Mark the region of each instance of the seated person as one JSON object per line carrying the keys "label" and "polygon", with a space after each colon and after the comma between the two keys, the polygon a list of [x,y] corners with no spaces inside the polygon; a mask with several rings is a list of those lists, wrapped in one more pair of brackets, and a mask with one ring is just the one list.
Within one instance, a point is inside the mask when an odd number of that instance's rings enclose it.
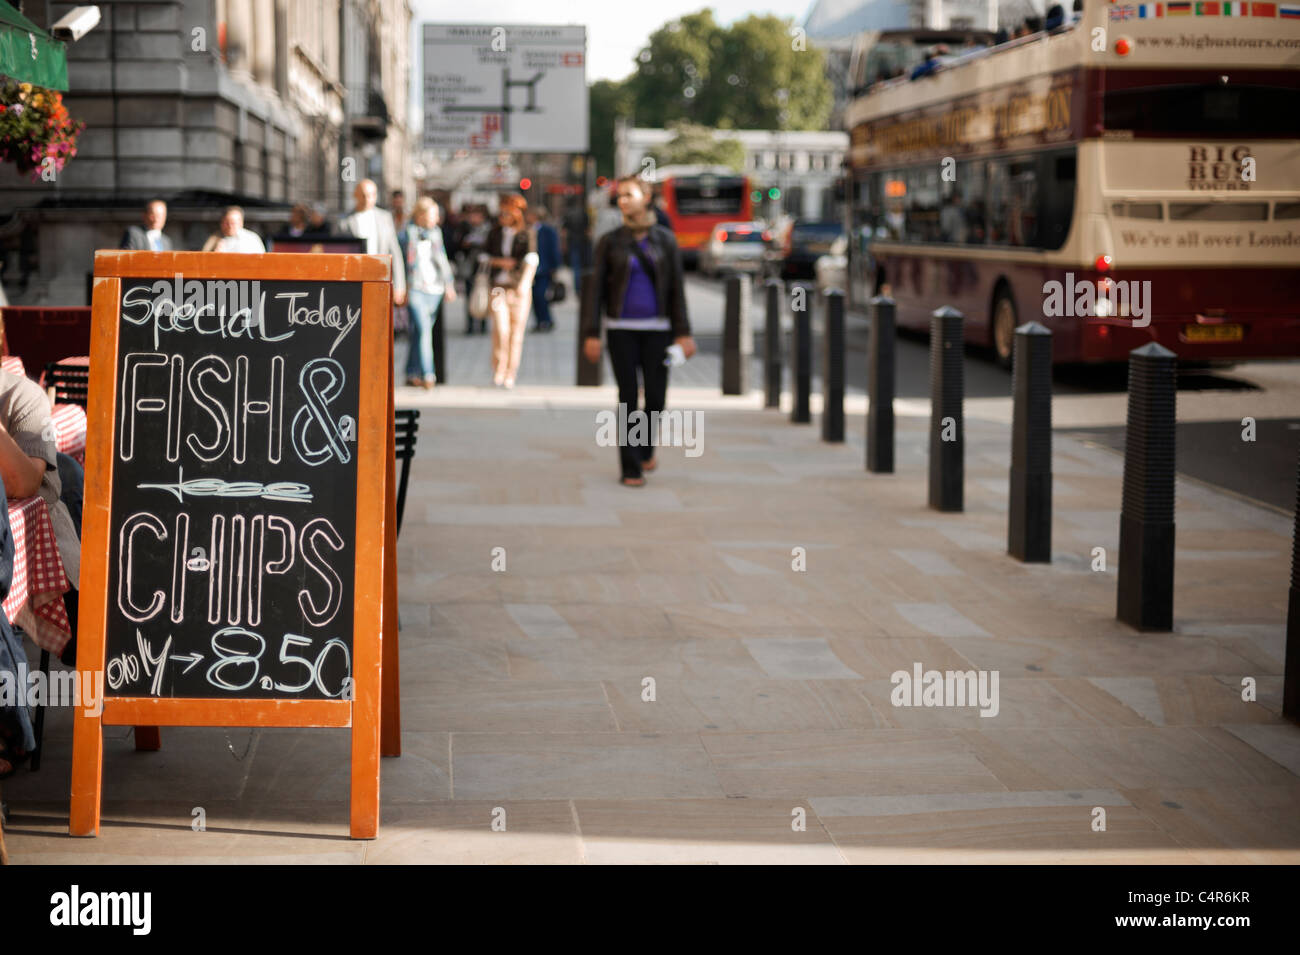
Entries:
{"label": "seated person", "polygon": [[1047,10],[1044,26],[1046,30],[1050,32],[1062,27],[1065,19],[1065,15],[1063,7],[1059,4],[1054,4]]}
{"label": "seated person", "polygon": [[[30,756],[35,747],[35,738],[28,709],[21,701],[10,707],[0,700],[0,780],[7,778]],[[28,662],[20,640],[13,631],[4,610],[0,607],[0,673],[6,674],[11,686],[19,687],[19,666]],[[13,569],[13,545],[7,512],[0,512],[0,601],[8,595]]]}
{"label": "seated person", "polygon": [[79,577],[80,540],[71,515],[61,496],[62,488],[49,399],[39,385],[25,377],[0,370],[0,475],[9,499],[18,500],[38,494],[45,500],[50,516],[59,553],[72,588],[65,596],[74,636],[61,656],[65,663],[74,660],[76,602]]}

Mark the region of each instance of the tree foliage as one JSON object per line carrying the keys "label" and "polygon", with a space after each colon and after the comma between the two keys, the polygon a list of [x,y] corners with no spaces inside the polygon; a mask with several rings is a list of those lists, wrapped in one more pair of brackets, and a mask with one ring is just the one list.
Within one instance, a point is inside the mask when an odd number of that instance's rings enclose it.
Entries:
{"label": "tree foliage", "polygon": [[635,70],[624,80],[593,83],[590,102],[592,143],[599,169],[609,174],[600,157],[607,154],[612,167],[614,117],[618,114],[639,127],[666,128],[678,121],[712,128],[814,130],[826,129],[833,99],[822,52],[793,39],[793,21],[769,15],[751,15],[728,26],[718,25],[710,8],[668,22],[654,32],[634,62]]}
{"label": "tree foliage", "polygon": [[674,138],[662,146],[651,150],[648,154],[658,166],[675,165],[721,165],[741,172],[744,166],[745,152],[743,144],[734,138],[715,138],[712,128],[686,122],[671,122],[668,127],[674,131]]}

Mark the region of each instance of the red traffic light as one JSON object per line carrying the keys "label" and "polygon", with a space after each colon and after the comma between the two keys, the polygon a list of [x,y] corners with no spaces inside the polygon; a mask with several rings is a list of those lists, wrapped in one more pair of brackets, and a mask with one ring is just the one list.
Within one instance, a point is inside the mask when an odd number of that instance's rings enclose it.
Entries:
{"label": "red traffic light", "polygon": [[519,187],[521,191],[527,191],[532,187],[532,183],[531,179],[527,178],[522,178],[519,183]]}

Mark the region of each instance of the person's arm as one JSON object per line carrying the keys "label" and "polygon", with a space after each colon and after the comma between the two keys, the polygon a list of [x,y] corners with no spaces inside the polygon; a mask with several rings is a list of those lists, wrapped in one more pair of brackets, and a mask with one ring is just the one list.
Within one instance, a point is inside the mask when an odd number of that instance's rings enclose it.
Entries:
{"label": "person's arm", "polygon": [[583,292],[580,303],[580,324],[583,331],[584,343],[584,354],[589,362],[599,361],[601,351],[600,332],[606,281],[607,257],[609,243],[603,237],[595,246],[593,266],[583,281]]}
{"label": "person's arm", "polygon": [[670,246],[672,269],[672,277],[670,289],[670,321],[675,343],[681,346],[686,359],[692,357],[696,351],[686,306],[684,283],[684,266],[679,244],[671,231],[664,230]]}
{"label": "person's arm", "polygon": [[48,462],[41,458],[29,455],[20,447],[4,425],[0,422],[0,476],[3,480],[7,495],[14,500],[31,497],[36,494],[40,487]]}

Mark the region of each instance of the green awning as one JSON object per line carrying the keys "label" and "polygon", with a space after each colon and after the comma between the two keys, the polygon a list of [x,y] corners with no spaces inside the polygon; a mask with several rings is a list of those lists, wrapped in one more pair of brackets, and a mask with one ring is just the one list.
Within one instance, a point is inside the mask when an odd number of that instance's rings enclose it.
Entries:
{"label": "green awning", "polygon": [[62,41],[56,40],[4,0],[0,0],[0,75],[59,91],[68,91],[66,47]]}

